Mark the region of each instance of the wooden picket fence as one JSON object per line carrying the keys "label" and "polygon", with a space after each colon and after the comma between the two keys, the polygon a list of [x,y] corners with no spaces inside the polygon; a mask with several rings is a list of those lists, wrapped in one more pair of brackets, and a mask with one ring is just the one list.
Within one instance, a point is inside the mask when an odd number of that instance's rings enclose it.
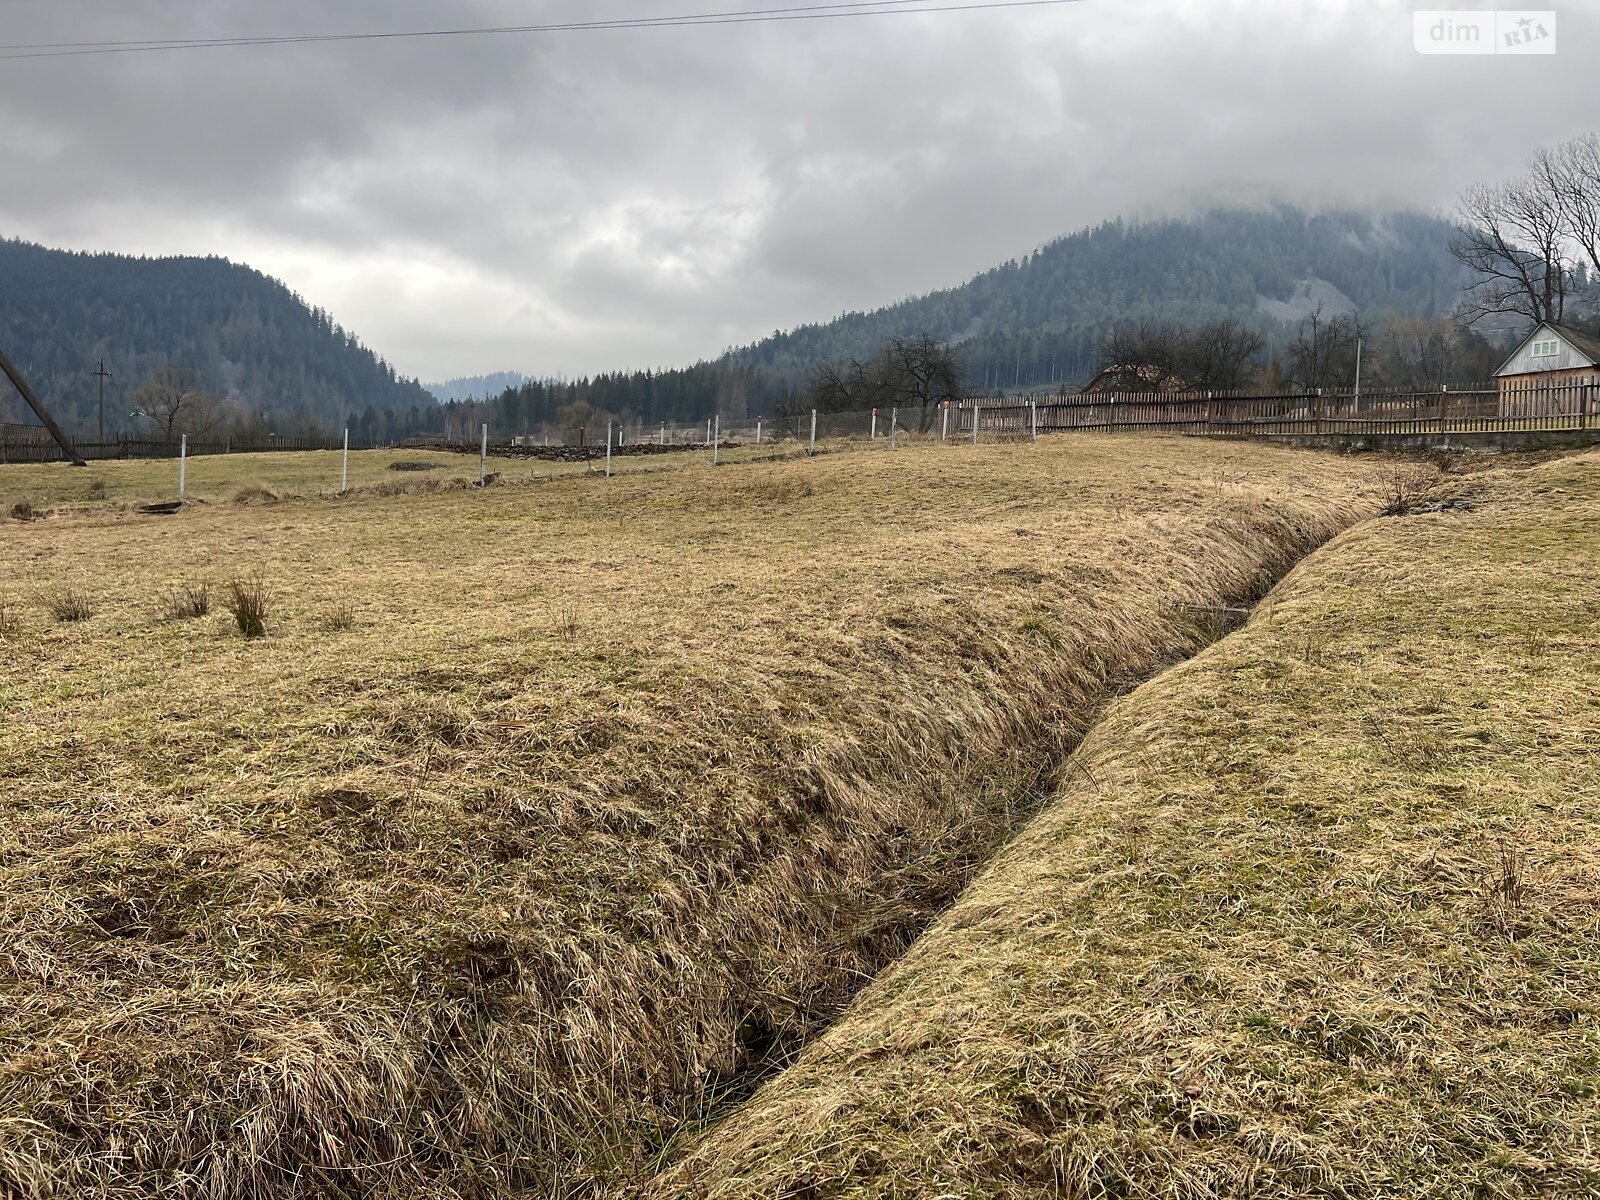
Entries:
{"label": "wooden picket fence", "polygon": [[975,419],[981,432],[1021,435],[1030,434],[1036,405],[1039,431],[1160,432],[1223,436],[1415,436],[1462,433],[1547,432],[1600,428],[1600,379],[1585,379],[1568,382],[1488,384],[1468,388],[1419,391],[1379,391],[1327,390],[1313,394],[1248,395],[1235,393],[1127,394],[1041,396],[1026,400],[971,399],[961,402],[953,414],[953,434],[971,436]]}
{"label": "wooden picket fence", "polygon": [[[190,439],[186,449],[190,456],[254,453],[296,452],[343,449],[342,435],[338,440],[315,437],[294,437]],[[122,437],[111,442],[76,441],[72,444],[84,460],[148,459],[178,458],[182,444],[181,439]],[[0,424],[0,463],[50,462],[65,461],[66,457],[44,429],[32,426]],[[372,448],[352,442],[351,450]]]}

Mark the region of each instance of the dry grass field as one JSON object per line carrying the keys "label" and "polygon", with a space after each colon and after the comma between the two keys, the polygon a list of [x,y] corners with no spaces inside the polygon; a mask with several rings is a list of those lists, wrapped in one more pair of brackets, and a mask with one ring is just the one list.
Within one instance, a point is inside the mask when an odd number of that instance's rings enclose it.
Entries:
{"label": "dry grass field", "polygon": [[[0,520],[22,505],[40,514],[55,511],[110,510],[177,499],[180,467],[177,459],[96,461],[81,469],[62,463],[0,465]],[[188,460],[186,498],[196,504],[262,504],[276,500],[336,496],[341,484],[342,455],[339,451],[198,456]],[[479,460],[476,454],[404,449],[351,452],[349,486],[352,492],[397,493],[457,489],[478,484]],[[603,473],[603,463],[561,463],[491,456],[487,470],[507,484]],[[613,459],[614,474],[678,467],[695,455],[632,458],[619,455]]]}
{"label": "dry grass field", "polygon": [[[636,1180],[808,1039],[943,909],[1033,807],[1050,772],[1111,695],[1194,651],[1217,632],[1210,607],[1249,602],[1300,556],[1387,502],[1392,467],[1286,450],[1167,439],[1057,438],[1036,446],[946,447],[561,479],[536,485],[382,495],[378,458],[353,497],[201,505],[164,519],[104,507],[0,526],[0,1196],[14,1197],[562,1197]],[[1288,647],[1316,635],[1319,658],[1277,655],[1272,676],[1303,689],[1344,669],[1342,634],[1298,616],[1323,602],[1307,594],[1273,618]],[[1160,865],[1139,852],[1120,871],[1166,871],[1175,915],[1198,903],[1221,921],[1245,919],[1202,863]],[[1518,736],[1486,716],[1425,743],[1450,772]],[[1473,875],[1475,850],[1454,848],[1407,880]],[[1277,771],[1221,733],[1214,752],[1252,772]],[[245,637],[227,604],[259,602],[263,637]],[[1552,679],[1574,632],[1559,623],[1543,636]],[[1155,975],[1150,985],[1188,995],[1204,966]],[[1349,770],[1381,760],[1353,725]],[[1536,728],[1563,746],[1586,710]],[[1360,570],[1327,586],[1367,605]],[[1444,517],[1362,537],[1453,528]],[[1139,846],[1174,834],[1161,808]],[[1503,960],[1512,944],[1486,926],[1482,944]],[[1134,707],[1105,736],[1129,747]],[[1369,896],[1365,875],[1327,903]],[[1034,985],[1052,978],[1063,960],[1044,954]],[[1227,869],[1271,875],[1252,858]],[[1203,726],[1235,719],[1201,708]]]}
{"label": "dry grass field", "polygon": [[1600,452],[1519,471],[1493,471],[1440,485],[1444,510],[1364,523],[1302,564],[1241,631],[1113,705],[1065,768],[1054,799],[933,929],[791,1068],[643,1192],[652,1197],[1019,1197],[1572,1197],[1600,1195],[1600,468]]}

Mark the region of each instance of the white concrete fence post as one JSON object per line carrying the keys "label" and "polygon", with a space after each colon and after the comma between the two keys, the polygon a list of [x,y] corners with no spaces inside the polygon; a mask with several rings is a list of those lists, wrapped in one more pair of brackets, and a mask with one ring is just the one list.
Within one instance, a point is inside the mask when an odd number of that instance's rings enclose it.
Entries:
{"label": "white concrete fence post", "polygon": [[948,441],[949,435],[949,430],[951,406],[951,402],[947,400],[942,407],[941,438],[941,442]]}
{"label": "white concrete fence post", "polygon": [[187,438],[187,434],[182,434],[180,444],[180,463],[179,496],[180,500],[186,496]]}
{"label": "white concrete fence post", "polygon": [[756,444],[758,447],[762,445],[763,429],[763,422],[764,418],[758,416],[756,431]]}
{"label": "white concrete fence post", "polygon": [[979,441],[979,431],[981,419],[981,405],[975,405],[974,404],[973,410],[972,445],[977,446]]}
{"label": "white concrete fence post", "polygon": [[1038,419],[1038,405],[1037,400],[1031,401],[1031,434],[1033,442],[1037,442],[1039,434]]}
{"label": "white concrete fence post", "polygon": [[605,466],[605,474],[607,478],[612,477],[612,447],[613,423],[608,420]]}
{"label": "white concrete fence post", "polygon": [[666,422],[662,422],[659,437],[659,445],[664,447],[667,443]]}
{"label": "white concrete fence post", "polygon": [[878,408],[873,408],[871,412],[871,423],[869,440],[875,442],[877,438]]}
{"label": "white concrete fence post", "polygon": [[818,415],[818,410],[814,409],[811,412],[811,424],[809,454],[815,455],[817,451],[816,447],[817,439]]}
{"label": "white concrete fence post", "polygon": [[715,419],[712,443],[712,465],[715,467],[719,465],[720,457],[720,414],[718,414]]}
{"label": "white concrete fence post", "polygon": [[892,407],[890,437],[891,449],[897,449],[898,407]]}
{"label": "white concrete fence post", "polygon": [[349,430],[346,426],[344,433],[343,459],[341,479],[341,494],[347,493],[349,489],[348,481],[350,444]]}

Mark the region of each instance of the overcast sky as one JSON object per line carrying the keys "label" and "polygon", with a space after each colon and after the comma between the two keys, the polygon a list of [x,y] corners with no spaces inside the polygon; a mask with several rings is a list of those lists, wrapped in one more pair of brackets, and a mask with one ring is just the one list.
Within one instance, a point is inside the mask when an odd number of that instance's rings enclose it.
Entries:
{"label": "overcast sky", "polygon": [[[1085,0],[1061,6],[778,24],[300,45],[7,61],[0,74],[0,234],[68,248],[223,255],[280,277],[408,373],[432,379],[504,369],[549,374],[686,363],[788,326],[946,285],[1104,217],[1181,213],[1223,201],[1448,209],[1463,185],[1516,172],[1534,147],[1600,126],[1600,1],[1561,7],[1556,57],[1419,57],[1412,48],[1412,3],[1369,0]],[[0,0],[0,43],[426,29],[777,7],[791,0],[51,0]]]}

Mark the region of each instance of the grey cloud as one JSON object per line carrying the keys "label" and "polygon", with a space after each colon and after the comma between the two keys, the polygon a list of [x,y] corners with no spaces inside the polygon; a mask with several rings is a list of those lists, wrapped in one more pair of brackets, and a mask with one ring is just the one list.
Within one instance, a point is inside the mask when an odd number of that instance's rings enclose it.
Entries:
{"label": "grey cloud", "polygon": [[[1561,12],[1563,51],[1553,59],[1419,58],[1410,49],[1411,4],[1382,0],[1295,4],[1274,0],[1095,0],[1066,8],[793,25],[239,49],[11,63],[0,79],[0,147],[13,165],[0,192],[0,233],[98,249],[225,254],[281,276],[411,373],[439,376],[501,368],[560,373],[685,362],[785,326],[948,284],[1081,225],[1114,216],[1180,213],[1217,202],[1446,207],[1466,183],[1515,171],[1535,145],[1585,131],[1599,102],[1600,15],[1590,7]],[[110,9],[86,0],[21,0],[8,6],[4,41],[473,25],[686,11],[683,0],[428,3],[422,0],[287,1],[264,11],[247,0],[133,0]]]}

